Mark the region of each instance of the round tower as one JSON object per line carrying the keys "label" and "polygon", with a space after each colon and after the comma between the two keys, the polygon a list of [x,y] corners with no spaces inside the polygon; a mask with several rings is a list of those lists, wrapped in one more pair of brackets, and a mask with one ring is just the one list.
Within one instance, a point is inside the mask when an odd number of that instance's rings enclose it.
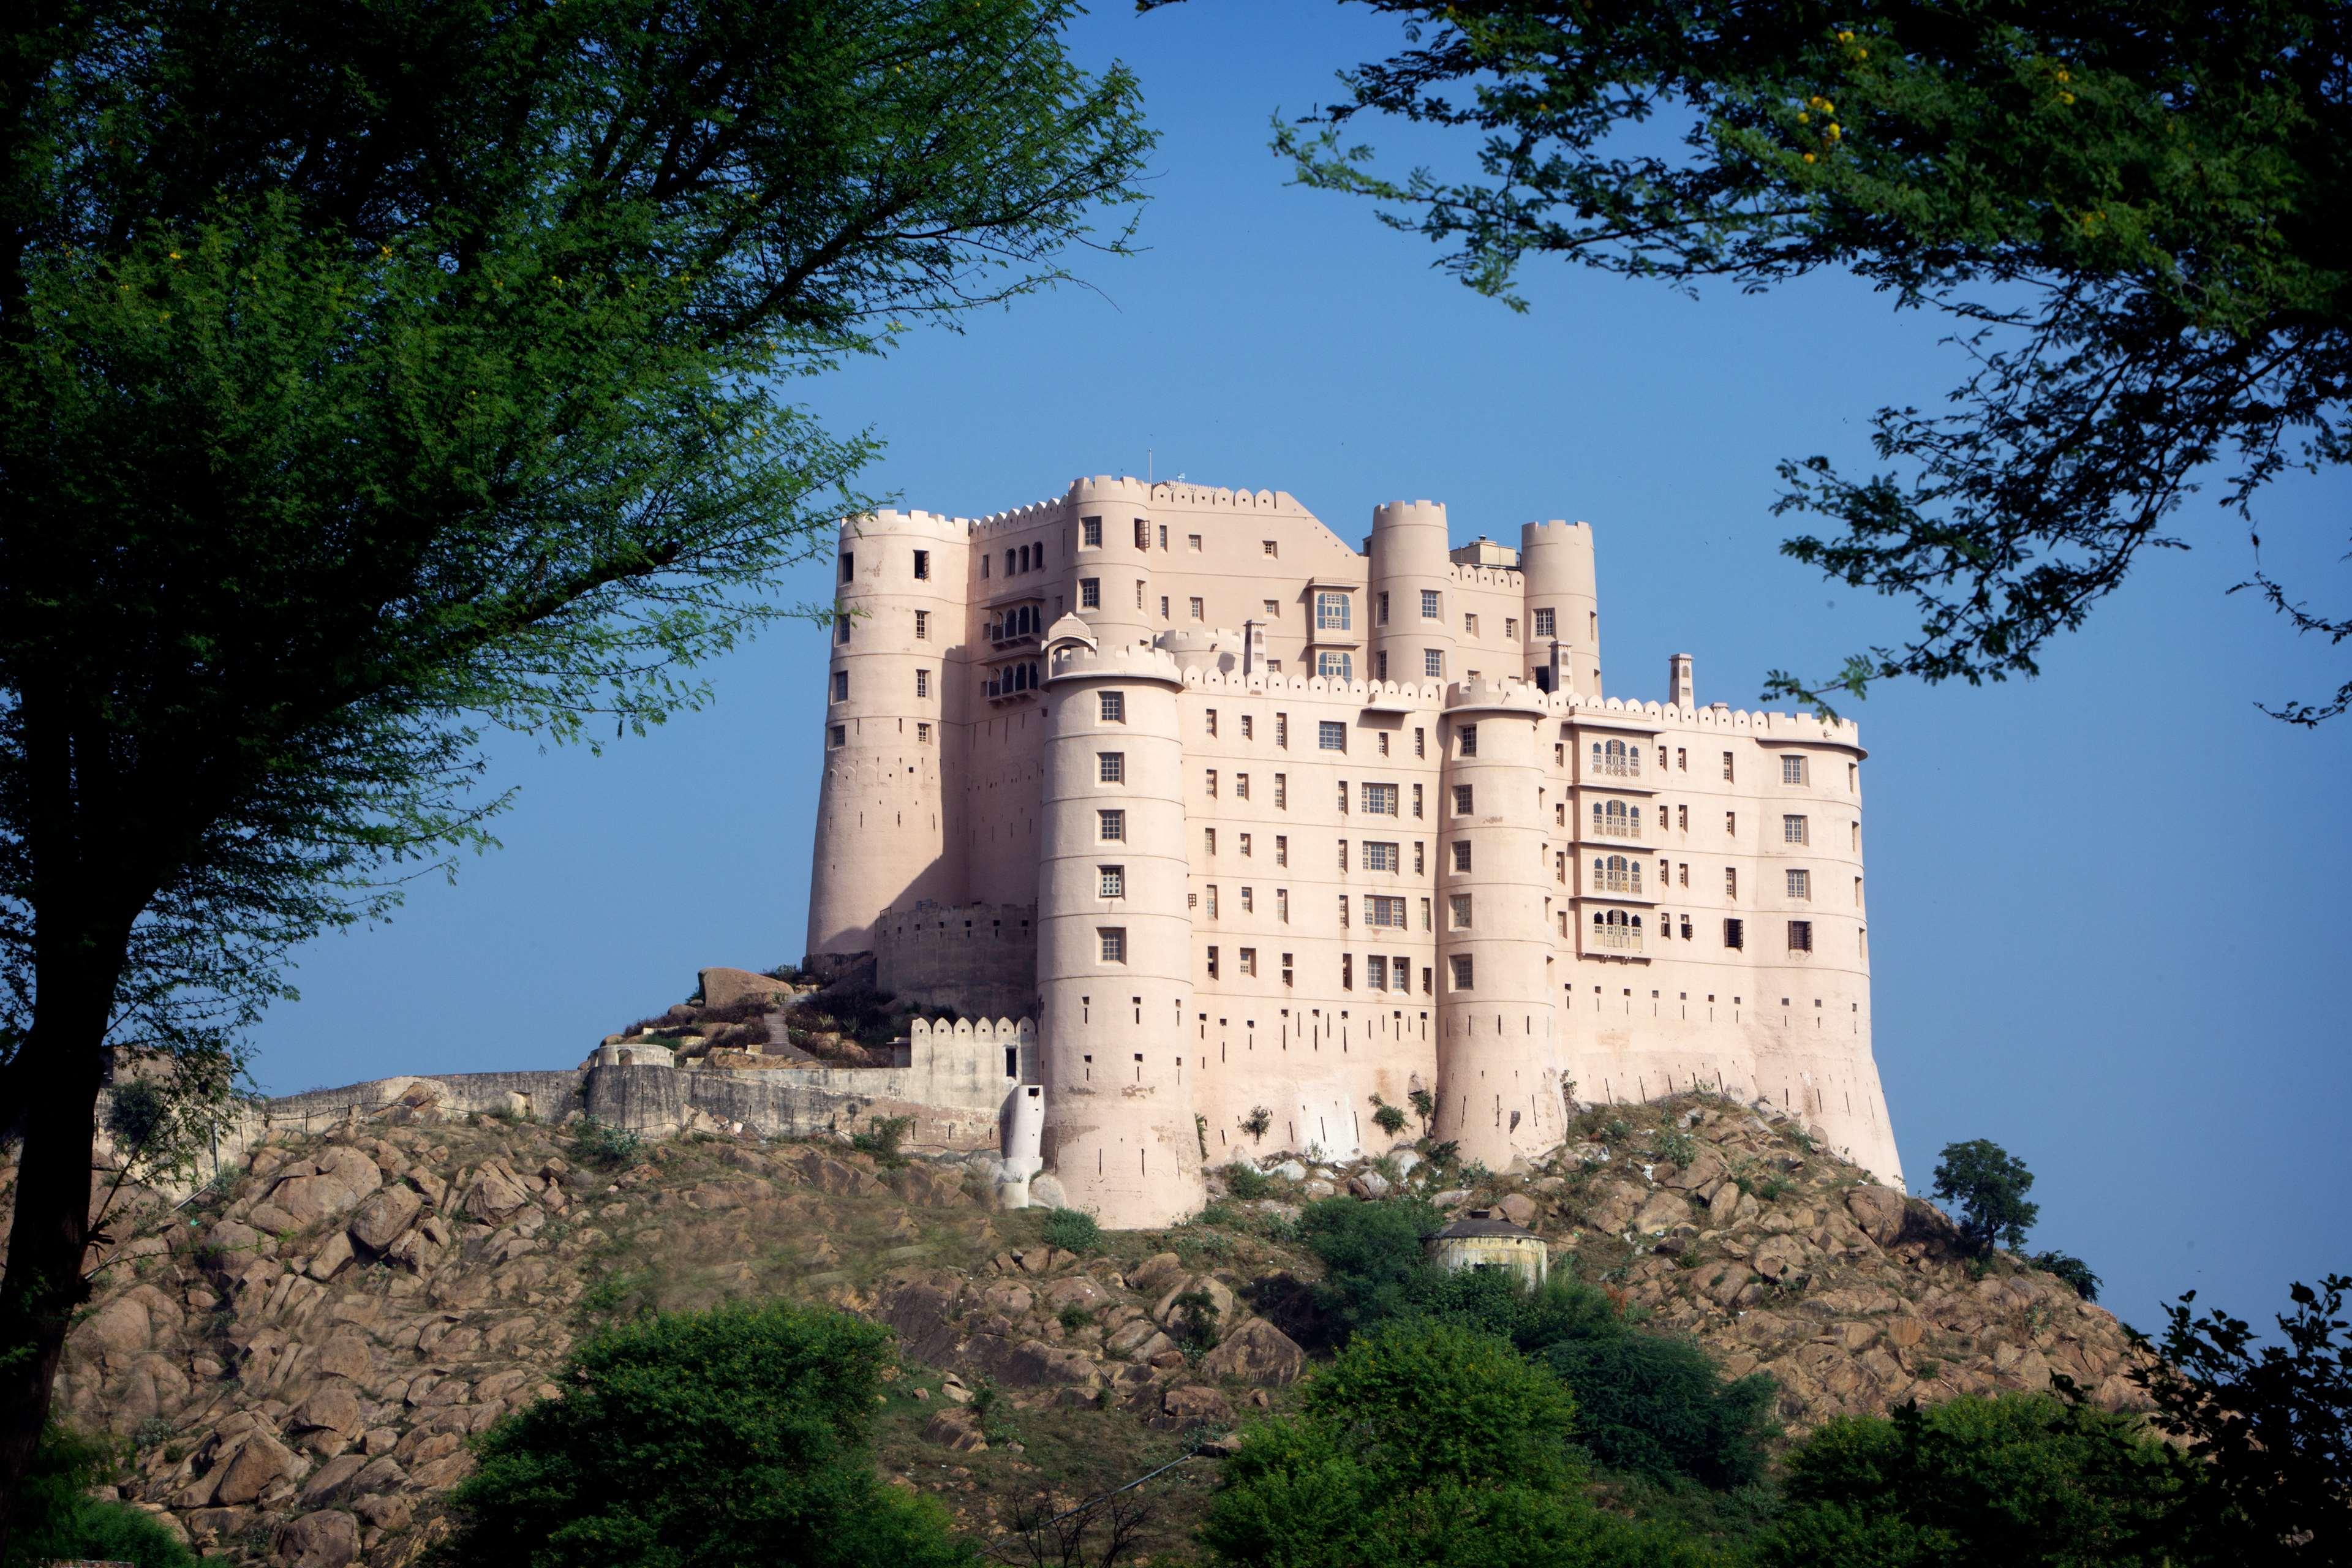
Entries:
{"label": "round tower", "polygon": [[[1069,491],[1068,505],[1077,522],[1078,547],[1076,552],[1071,601],[1105,649],[1149,644],[1160,626],[1153,613],[1152,567],[1158,533],[1146,485],[1130,479],[1106,476],[1076,480]],[[1093,583],[1096,604],[1087,604],[1087,583]]]}
{"label": "round tower", "polygon": [[1369,546],[1370,676],[1400,682],[1460,679],[1453,653],[1459,610],[1452,602],[1453,576],[1445,507],[1439,503],[1419,500],[1388,502],[1375,508]]}
{"label": "round tower", "polygon": [[1524,582],[1529,679],[1547,688],[1598,697],[1601,694],[1596,568],[1591,525],[1556,521],[1524,524],[1518,561]]}
{"label": "round tower", "polygon": [[1059,640],[1048,651],[1037,956],[1045,1098],[1043,1155],[1074,1205],[1090,1210],[1114,1229],[1163,1226],[1196,1211],[1206,1198],[1190,1079],[1199,1066],[1186,1060],[1192,961],[1178,665],[1163,652],[1133,647],[1095,648]]}
{"label": "round tower", "polygon": [[961,858],[945,834],[940,759],[946,653],[962,641],[969,551],[963,523],[924,512],[885,511],[843,522],[836,547],[836,622],[832,627],[824,691],[824,756],[813,860],[806,951],[814,957],[871,952],[874,922],[883,910],[926,899],[945,903],[962,901]]}
{"label": "round tower", "polygon": [[1440,802],[1438,1134],[1494,1169],[1555,1146],[1564,1135],[1560,1043],[1549,961],[1552,949],[1547,910],[1548,809],[1542,797],[1548,758],[1541,733],[1547,712],[1528,686],[1481,683],[1451,689],[1444,723]]}

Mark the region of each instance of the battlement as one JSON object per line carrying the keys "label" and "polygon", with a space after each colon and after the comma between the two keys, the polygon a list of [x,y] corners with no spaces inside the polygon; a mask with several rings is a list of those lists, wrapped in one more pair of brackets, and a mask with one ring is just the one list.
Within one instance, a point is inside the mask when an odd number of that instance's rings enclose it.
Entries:
{"label": "battlement", "polygon": [[1062,679],[1116,678],[1154,680],[1179,687],[1184,683],[1184,675],[1177,660],[1163,649],[1136,646],[1116,647],[1097,650],[1070,645],[1055,651],[1045,679],[1048,684]]}
{"label": "battlement", "polygon": [[1571,522],[1555,519],[1541,522],[1528,521],[1521,526],[1522,550],[1542,544],[1575,544],[1589,548],[1591,544],[1591,529],[1589,522],[1581,521]]}
{"label": "battlement", "polygon": [[919,1018],[909,1021],[909,1042],[918,1053],[945,1046],[974,1047],[986,1046],[1032,1047],[1036,1038],[1036,1025],[1033,1019],[1001,1016],[992,1020],[959,1017],[930,1022]]}
{"label": "battlement", "polygon": [[1530,683],[1515,678],[1482,679],[1473,681],[1454,683],[1445,689],[1444,706],[1447,710],[1472,709],[1508,709],[1524,710],[1532,715],[1539,715],[1556,708],[1553,697]]}
{"label": "battlement", "polygon": [[1518,594],[1525,592],[1525,579],[1522,573],[1515,569],[1484,566],[1470,566],[1457,563],[1452,565],[1449,575],[1456,584]]}
{"label": "battlement", "polygon": [[941,541],[961,541],[968,537],[971,527],[969,520],[931,513],[924,510],[900,511],[895,509],[885,509],[841,521],[840,531],[845,540],[895,535],[916,535]]}

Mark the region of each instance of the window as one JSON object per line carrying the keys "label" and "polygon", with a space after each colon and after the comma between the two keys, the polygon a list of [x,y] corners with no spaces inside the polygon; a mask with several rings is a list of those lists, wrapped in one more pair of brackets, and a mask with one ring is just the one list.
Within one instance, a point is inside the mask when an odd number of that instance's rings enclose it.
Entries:
{"label": "window", "polygon": [[839,558],[839,580],[845,584],[855,580],[855,552],[843,552]]}
{"label": "window", "polygon": [[[1276,895],[1276,906],[1277,921],[1281,923],[1289,923],[1289,903],[1287,889],[1277,889]],[[1286,954],[1284,962],[1287,964],[1288,961]]]}
{"label": "window", "polygon": [[1277,772],[1274,776],[1274,805],[1276,809],[1286,809],[1286,774]]}
{"label": "window", "polygon": [[1677,748],[1675,752],[1675,762],[1676,771],[1687,772],[1687,750],[1684,748]]}
{"label": "window", "polygon": [[1801,845],[1808,843],[1808,820],[1805,816],[1797,815],[1784,815],[1782,818],[1783,842]]}
{"label": "window", "polygon": [[1341,982],[1343,989],[1352,990],[1354,985],[1353,973],[1353,954],[1342,953],[1341,958]]}
{"label": "window", "polygon": [[1725,893],[1727,898],[1736,900],[1738,895],[1737,868],[1725,868]]}
{"label": "window", "polygon": [[1366,783],[1361,787],[1362,810],[1369,814],[1394,816],[1399,816],[1399,787],[1393,784],[1381,784]]}
{"label": "window", "polygon": [[1417,783],[1412,785],[1413,816],[1417,819],[1423,818],[1424,814],[1423,784]]}
{"label": "window", "polygon": [[852,619],[847,613],[837,608],[835,614],[835,640],[838,645],[846,646],[851,640]]}
{"label": "window", "polygon": [[1109,865],[1098,867],[1099,879],[1099,897],[1106,899],[1123,898],[1125,894],[1123,866]]}
{"label": "window", "polygon": [[1853,879],[1853,903],[1856,908],[1860,908],[1864,905],[1863,888],[1864,882],[1862,878],[1857,877]]}
{"label": "window", "polygon": [[1809,870],[1801,868],[1790,868],[1785,871],[1786,896],[1790,899],[1810,900],[1811,896]]}
{"label": "window", "polygon": [[829,747],[837,748],[845,746],[846,728],[843,725],[834,725],[829,727],[828,737]]}
{"label": "window", "polygon": [[1668,807],[1661,803],[1657,807],[1657,825],[1662,833],[1669,825],[1669,817]]}
{"label": "window", "polygon": [[1208,735],[1213,738],[1219,734],[1219,721],[1217,710],[1213,709],[1204,710],[1205,729]]}
{"label": "window", "polygon": [[1276,724],[1275,734],[1275,742],[1278,748],[1286,749],[1288,744],[1287,713],[1277,712],[1275,716]]}
{"label": "window", "polygon": [[1365,923],[1370,927],[1406,929],[1408,917],[1405,899],[1401,896],[1367,895],[1364,901]]}
{"label": "window", "polygon": [[1467,954],[1456,954],[1450,957],[1451,978],[1452,987],[1458,991],[1473,989],[1474,967],[1472,956]]}
{"label": "window", "polygon": [[1453,842],[1453,869],[1456,874],[1468,873],[1472,868],[1472,847],[1470,841],[1464,840]]}
{"label": "window", "polygon": [[1413,841],[1413,875],[1420,876],[1425,874],[1425,841]]}
{"label": "window", "polygon": [[[1254,888],[1245,885],[1240,889],[1242,912],[1246,913],[1254,912]],[[1247,835],[1243,835],[1245,855]]]}
{"label": "window", "polygon": [[1388,987],[1387,962],[1385,955],[1375,954],[1366,957],[1366,988],[1376,991],[1385,991]]}
{"label": "window", "polygon": [[1677,886],[1689,887],[1689,863],[1677,863]]}
{"label": "window", "polygon": [[1458,784],[1453,787],[1454,811],[1456,816],[1468,816],[1473,814],[1474,787],[1466,784]]}
{"label": "window", "polygon": [[1549,607],[1536,609],[1533,613],[1533,634],[1538,638],[1550,638],[1556,636],[1556,611]]}
{"label": "window", "polygon": [[1687,832],[1689,826],[1688,807],[1686,804],[1676,805],[1676,826],[1678,831]]}
{"label": "window", "polygon": [[1474,638],[1478,636],[1478,616],[1475,614],[1465,614],[1464,618],[1465,622],[1465,632],[1466,636]]}
{"label": "window", "polygon": [[1474,724],[1459,725],[1456,730],[1457,753],[1462,758],[1476,757],[1477,753],[1477,726]]}
{"label": "window", "polygon": [[1171,598],[1167,595],[1160,595],[1159,603],[1159,616],[1164,621],[1170,619],[1171,610]]}
{"label": "window", "polygon": [[1123,809],[1106,809],[1097,811],[1099,839],[1108,842],[1124,842],[1126,838]]}
{"label": "window", "polygon": [[1744,949],[1744,921],[1737,918],[1727,918],[1723,921],[1724,944],[1727,949]]}
{"label": "window", "polygon": [[1208,797],[1214,798],[1218,793],[1218,773],[1216,769],[1206,769],[1205,773],[1205,788]]}
{"label": "window", "polygon": [[1381,651],[1374,655],[1373,676],[1374,680],[1385,682],[1388,679],[1388,652]]}
{"label": "window", "polygon": [[1591,805],[1591,833],[1598,837],[1641,837],[1639,808],[1618,800],[1594,801]]}
{"label": "window", "polygon": [[849,687],[849,679],[847,670],[834,671],[832,678],[832,701],[836,702],[845,701],[848,696]]}
{"label": "window", "polygon": [[1337,867],[1339,871],[1346,872],[1349,868],[1349,840],[1342,838],[1337,841]]}
{"label": "window", "polygon": [[1593,912],[1591,922],[1593,947],[1598,948],[1640,952],[1643,947],[1642,917],[1618,909]]}
{"label": "window", "polygon": [[[1234,795],[1236,799],[1249,799],[1249,774],[1245,773],[1237,773],[1234,776]],[[1244,721],[1244,738],[1246,738],[1247,721],[1246,717]]]}
{"label": "window", "polygon": [[919,609],[914,612],[915,637],[919,640],[928,640],[929,615],[928,611]]}
{"label": "window", "polygon": [[1341,929],[1347,929],[1349,924],[1349,898],[1344,892],[1338,895],[1338,903],[1339,923]]}
{"label": "window", "polygon": [[1396,872],[1400,868],[1399,845],[1394,842],[1368,841],[1362,843],[1363,869],[1368,872]]}
{"label": "window", "polygon": [[1725,829],[1727,836],[1737,836],[1737,812],[1728,812],[1725,813]]}
{"label": "window", "polygon": [[1101,752],[1097,754],[1098,773],[1098,782],[1105,784],[1122,784],[1124,779],[1124,752]]}
{"label": "window", "polygon": [[1204,601],[1201,596],[1191,596],[1188,601],[1190,618],[1196,623],[1205,620]]}
{"label": "window", "polygon": [[1202,549],[1202,536],[1199,534],[1191,534],[1187,536],[1188,551],[1194,552],[1200,552]]}
{"label": "window", "polygon": [[1345,591],[1318,590],[1315,595],[1315,624],[1317,631],[1346,631],[1351,629],[1351,605],[1349,596]]}
{"label": "window", "polygon": [[926,550],[918,550],[913,552],[914,577],[919,580],[927,580],[930,577],[929,562],[929,552]]}
{"label": "window", "polygon": [[1858,791],[1858,764],[1853,763],[1848,763],[1848,788],[1850,793]]}
{"label": "window", "polygon": [[1791,921],[1787,923],[1787,950],[1793,952],[1811,952],[1813,949],[1812,924],[1810,921]]}
{"label": "window", "polygon": [[1641,773],[1641,749],[1639,744],[1612,740],[1592,742],[1591,750],[1592,773],[1612,776],[1639,777]]}
{"label": "window", "polygon": [[1164,552],[1169,549],[1169,531],[1167,525],[1159,525],[1158,530],[1158,547]]}
{"label": "window", "polygon": [[929,744],[932,738],[932,725],[927,721],[919,721],[917,725],[917,741],[919,744]]}
{"label": "window", "polygon": [[1319,750],[1344,752],[1346,748],[1346,726],[1343,721],[1319,721],[1318,727],[1318,742]]}
{"label": "window", "polygon": [[1098,609],[1100,605],[1100,579],[1088,578],[1080,580],[1079,588],[1080,607],[1084,609]]}
{"label": "window", "polygon": [[[1252,854],[1252,835],[1247,832],[1238,834],[1239,852],[1244,858],[1249,858]],[[1247,907],[1245,889],[1245,908]]]}
{"label": "window", "polygon": [[1515,641],[1518,639],[1518,620],[1514,617],[1507,617],[1505,621],[1505,639]]}
{"label": "window", "polygon": [[1145,593],[1145,584],[1139,579],[1134,584],[1135,607],[1139,610],[1146,608]]}
{"label": "window", "polygon": [[1149,550],[1150,544],[1150,525],[1147,520],[1139,518],[1132,521],[1134,548],[1139,551]]}
{"label": "window", "polygon": [[1424,678],[1442,678],[1444,673],[1443,650],[1435,648],[1424,648]]}
{"label": "window", "polygon": [[1293,984],[1294,971],[1293,954],[1285,952],[1281,956],[1281,976],[1284,985],[1288,986]]}
{"label": "window", "polygon": [[1318,676],[1327,679],[1349,680],[1352,679],[1352,660],[1349,652],[1325,650],[1318,652],[1316,670]]}
{"label": "window", "polygon": [[1206,902],[1205,915],[1212,920],[1217,919],[1219,911],[1219,890],[1217,885],[1211,884],[1205,886]]}
{"label": "window", "polygon": [[1384,626],[1390,623],[1390,594],[1383,592],[1377,595],[1376,613],[1377,624]]}
{"label": "window", "polygon": [[1127,960],[1127,935],[1125,928],[1097,928],[1100,961],[1106,963],[1125,963]]}
{"label": "window", "polygon": [[1245,741],[1254,739],[1254,716],[1244,712],[1241,718],[1241,738]]}
{"label": "window", "polygon": [[992,561],[989,555],[983,552],[980,558],[982,570],[982,575],[984,581],[991,576]]}
{"label": "window", "polygon": [[1103,542],[1102,520],[1099,516],[1081,519],[1081,545],[1087,547],[1100,547]]}
{"label": "window", "polygon": [[1420,901],[1420,929],[1425,931],[1433,930],[1432,907],[1432,900],[1423,897]]}
{"label": "window", "polygon": [[1423,619],[1434,620],[1442,618],[1440,595],[1437,590],[1421,590],[1421,613]]}
{"label": "window", "polygon": [[1596,857],[1592,863],[1592,891],[1633,894],[1642,893],[1641,861],[1620,855],[1605,857]]}
{"label": "window", "polygon": [[1805,785],[1809,781],[1808,758],[1798,754],[1784,754],[1781,758],[1781,777],[1784,784]]}
{"label": "window", "polygon": [[1124,693],[1116,691],[1106,691],[1098,694],[1098,715],[1100,721],[1108,723],[1115,722],[1121,723],[1125,722]]}
{"label": "window", "polygon": [[1339,815],[1347,815],[1349,810],[1349,797],[1347,780],[1337,780],[1337,809]]}
{"label": "window", "polygon": [[1459,894],[1449,897],[1449,930],[1465,930],[1472,928],[1473,902],[1471,895]]}
{"label": "window", "polygon": [[1277,867],[1287,867],[1287,841],[1286,835],[1276,835],[1275,842],[1275,862]]}
{"label": "window", "polygon": [[1722,778],[1726,781],[1731,781],[1735,778],[1734,754],[1727,751],[1721,753]]}
{"label": "window", "polygon": [[1203,846],[1205,854],[1213,858],[1216,852],[1216,828],[1207,826],[1203,831]]}
{"label": "window", "polygon": [[1419,757],[1425,757],[1425,729],[1417,726],[1414,731],[1414,756]]}
{"label": "window", "polygon": [[918,668],[915,673],[916,679],[916,696],[919,699],[930,697],[930,671],[927,668]]}
{"label": "window", "polygon": [[1257,971],[1256,949],[1244,947],[1239,950],[1239,973],[1245,977],[1255,977]]}

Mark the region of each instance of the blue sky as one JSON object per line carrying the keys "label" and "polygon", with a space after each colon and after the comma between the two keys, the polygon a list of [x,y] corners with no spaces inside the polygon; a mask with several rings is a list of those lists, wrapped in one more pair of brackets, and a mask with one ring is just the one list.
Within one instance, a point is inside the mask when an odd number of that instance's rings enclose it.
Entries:
{"label": "blue sky", "polygon": [[[1597,531],[1609,689],[1660,697],[1669,652],[1694,653],[1701,699],[1755,707],[1766,668],[1828,669],[1843,654],[1906,629],[1899,608],[1834,587],[1777,555],[1774,462],[1822,451],[1860,466],[1874,407],[1937,400],[1958,375],[1940,327],[1843,279],[1820,278],[1756,299],[1717,288],[1699,298],[1541,265],[1525,279],[1533,310],[1517,316],[1432,270],[1434,252],[1344,199],[1294,190],[1265,150],[1268,116],[1326,98],[1332,68],[1381,47],[1384,31],[1327,4],[1202,0],[1139,19],[1109,5],[1075,34],[1081,58],[1135,65],[1161,138],[1136,258],[1079,258],[1087,283],[911,339],[897,355],[792,389],[838,429],[871,426],[889,446],[867,484],[924,509],[972,515],[1049,497],[1079,474],[1124,471],[1290,491],[1351,542],[1385,499],[1444,500],[1458,533],[1510,540],[1528,519],[1586,519]],[[1878,1060],[1916,1190],[1948,1141],[1993,1138],[2038,1173],[2036,1244],[2078,1253],[2107,1279],[2106,1303],[2145,1328],[2181,1289],[2265,1322],[2291,1280],[2352,1265],[2352,1223],[2335,1189],[2352,1066],[2341,993],[2352,720],[2313,733],[2271,722],[2252,704],[2334,689],[2342,664],[2228,589],[2252,563],[2242,531],[2207,497],[2180,519],[2193,551],[2157,556],[2026,684],[1885,688],[1863,705]],[[688,994],[699,964],[771,965],[802,952],[825,651],[821,633],[787,625],[712,668],[714,704],[601,756],[509,740],[493,752],[495,778],[520,788],[499,851],[415,889],[391,925],[324,939],[300,955],[300,1002],[280,1005],[257,1034],[257,1079],[274,1093],[384,1075],[571,1065],[606,1033]],[[2283,484],[2264,500],[2265,562],[2339,610],[2352,588],[2341,554],[2350,484],[2339,474]],[[824,597],[824,565],[782,586],[787,602]]]}

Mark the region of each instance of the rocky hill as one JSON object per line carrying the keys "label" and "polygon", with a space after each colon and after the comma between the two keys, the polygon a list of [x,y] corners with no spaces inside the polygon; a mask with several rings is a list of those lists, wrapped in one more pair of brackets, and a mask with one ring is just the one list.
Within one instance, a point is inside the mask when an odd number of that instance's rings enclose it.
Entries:
{"label": "rocky hill", "polygon": [[[2071,1378],[2111,1406],[2130,1404],[2127,1339],[2109,1314],[2006,1258],[1972,1269],[1944,1216],[1814,1148],[1798,1123],[1716,1099],[1588,1110],[1570,1144],[1545,1166],[1463,1177],[1405,1151],[1344,1169],[1271,1157],[1269,1195],[1222,1195],[1199,1220],[1165,1233],[1106,1235],[1086,1256],[1050,1244],[1045,1214],[987,1211],[991,1156],[894,1165],[839,1145],[696,1135],[637,1151],[599,1131],[484,1118],[445,1123],[414,1108],[252,1152],[241,1171],[179,1209],[152,1203],[120,1242],[61,1373],[60,1412],[130,1439],[136,1463],[121,1494],[229,1560],[328,1568],[411,1563],[439,1535],[439,1495],[471,1468],[465,1440],[518,1405],[558,1393],[551,1379],[574,1336],[613,1315],[773,1293],[825,1301],[890,1323],[905,1361],[881,1415],[883,1462],[898,1482],[940,1493],[970,1530],[994,1532],[1042,1499],[1086,1497],[1165,1463],[1286,1395],[1318,1339],[1297,1287],[1314,1267],[1291,1238],[1299,1205],[1322,1195],[1416,1191],[1448,1207],[1490,1204],[1546,1236],[1555,1260],[1665,1328],[1697,1335],[1734,1373],[1771,1372],[1795,1430],[1834,1414]],[[1150,1547],[1177,1553],[1214,1474],[1217,1444],[1155,1482]]]}

